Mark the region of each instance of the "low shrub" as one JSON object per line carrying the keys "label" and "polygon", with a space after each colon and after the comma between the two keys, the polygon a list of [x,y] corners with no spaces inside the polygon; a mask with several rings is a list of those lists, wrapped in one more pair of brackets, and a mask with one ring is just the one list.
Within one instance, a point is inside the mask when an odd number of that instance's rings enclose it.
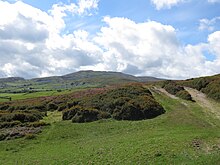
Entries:
{"label": "low shrub", "polygon": [[2,105],[1,107],[0,105],[0,110],[6,110],[11,106],[7,105]]}
{"label": "low shrub", "polygon": [[73,107],[74,106],[78,105],[80,103],[78,101],[75,101],[67,103],[67,108],[69,109]]}
{"label": "low shrub", "polygon": [[58,105],[57,105],[53,103],[49,103],[47,106],[47,110],[50,111],[56,111],[58,109]]}
{"label": "low shrub", "polygon": [[1,122],[0,125],[0,129],[3,128],[9,128],[20,125],[22,123],[19,121],[13,121],[11,122]]}
{"label": "low shrub", "polygon": [[197,78],[193,79],[189,79],[181,82],[181,84],[182,84],[189,87],[196,89],[203,92],[204,93],[210,98],[211,98],[217,101],[220,101],[220,74],[218,75],[206,77]]}
{"label": "low shrub", "polygon": [[37,118],[33,115],[20,112],[14,112],[16,113],[11,113],[5,114],[1,116],[0,120],[3,121],[9,122],[17,120],[18,121],[23,122],[21,123],[26,122],[30,122],[37,121]]}
{"label": "low shrub", "polygon": [[28,107],[28,110],[37,110],[42,112],[46,112],[47,111],[47,107],[46,104],[41,104],[43,105],[36,105]]}
{"label": "low shrub", "polygon": [[5,140],[8,135],[9,134],[4,133],[0,133],[0,141]]}
{"label": "low shrub", "polygon": [[101,111],[99,111],[99,113],[97,117],[99,118],[97,119],[106,119],[111,118],[111,114],[107,112]]}
{"label": "low shrub", "polygon": [[186,100],[193,101],[191,96],[190,93],[185,90],[184,87],[183,87],[179,85],[173,81],[165,81],[163,85],[162,86],[167,92],[180,98]]}
{"label": "low shrub", "polygon": [[143,96],[145,97],[138,97],[135,99],[133,104],[139,106],[141,110],[144,115],[144,119],[151,119],[156,117],[160,115],[165,113],[165,111],[163,107],[152,97],[148,96]]}
{"label": "low shrub", "polygon": [[40,112],[35,110],[29,110],[31,111],[26,110],[24,111],[12,111],[14,112],[5,111],[4,113],[0,113],[0,121],[2,122],[6,122],[19,121],[23,123],[28,122],[32,122],[42,120],[45,115],[45,113],[44,112]]}
{"label": "low shrub", "polygon": [[68,109],[64,111],[63,112],[62,119],[65,120],[70,120],[75,116],[77,112],[81,110],[81,107],[77,106],[73,107],[70,109]]}
{"label": "low shrub", "polygon": [[178,92],[177,92],[176,96],[182,99],[186,100],[193,101],[191,96],[186,90],[182,90]]}
{"label": "low shrub", "polygon": [[152,118],[165,113],[165,111],[162,106],[158,103],[156,101],[149,90],[145,88],[140,85],[128,86],[117,88],[103,94],[93,95],[95,96],[85,98],[77,101],[77,106],[71,105],[70,108],[63,111],[63,120],[68,120],[72,119],[73,122],[88,122],[97,120],[102,119],[106,119],[111,117],[118,120],[138,120]]}
{"label": "low shrub", "polygon": [[184,88],[183,87],[176,84],[172,82],[164,86],[164,89],[169,93],[175,95],[180,91],[184,90]]}
{"label": "low shrub", "polygon": [[80,109],[82,110],[78,111],[72,119],[72,122],[77,123],[91,122],[94,121],[98,120],[98,117],[99,111],[95,109]]}
{"label": "low shrub", "polygon": [[38,121],[29,123],[28,124],[27,126],[30,127],[36,127],[34,128],[38,127],[47,126],[51,124],[49,123],[48,123],[41,121]]}
{"label": "low shrub", "polygon": [[208,97],[218,101],[220,101],[220,78],[219,81],[215,80],[217,81],[213,81],[209,83],[206,87],[207,88],[203,88],[202,91],[202,92],[206,93]]}
{"label": "low shrub", "polygon": [[66,105],[62,105],[58,107],[58,111],[62,111],[66,109],[68,107]]}
{"label": "low shrub", "polygon": [[186,81],[185,80],[183,84],[187,86],[189,86],[196,89],[200,91],[201,90],[204,88],[206,88],[206,86],[212,81],[208,78],[203,77],[205,78],[201,78],[191,79]]}
{"label": "low shrub", "polygon": [[114,110],[113,114],[113,118],[119,120],[137,120],[144,119],[144,116],[140,109],[134,105],[130,103],[126,103],[120,107],[118,107]]}

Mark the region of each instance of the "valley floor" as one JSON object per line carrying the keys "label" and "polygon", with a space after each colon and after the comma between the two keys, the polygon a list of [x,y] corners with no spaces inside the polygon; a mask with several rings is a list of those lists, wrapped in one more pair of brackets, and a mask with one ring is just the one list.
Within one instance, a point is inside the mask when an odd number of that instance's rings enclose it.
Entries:
{"label": "valley floor", "polygon": [[[196,102],[186,101],[170,97],[154,88],[150,89],[157,100],[165,109],[166,113],[153,119],[138,121],[130,121],[102,120],[90,123],[78,124],[67,121],[61,121],[61,113],[57,112],[50,113],[44,120],[51,123],[51,126],[47,126],[43,131],[33,139],[26,139],[24,138],[6,141],[0,141],[0,165],[29,164],[44,165],[52,164],[56,165],[83,164],[204,164],[216,165],[220,164],[220,122],[219,118],[213,117],[212,113],[207,112],[208,108],[201,105],[199,101],[195,98]],[[215,108],[220,109],[219,105],[216,103]]]}

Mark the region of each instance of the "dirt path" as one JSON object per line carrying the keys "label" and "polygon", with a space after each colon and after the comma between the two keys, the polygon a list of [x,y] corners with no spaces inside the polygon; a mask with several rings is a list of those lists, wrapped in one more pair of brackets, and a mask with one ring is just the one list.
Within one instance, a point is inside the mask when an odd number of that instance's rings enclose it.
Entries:
{"label": "dirt path", "polygon": [[164,94],[173,99],[180,99],[174,95],[173,95],[169,93],[164,89],[163,88],[154,86],[153,89],[158,92]]}
{"label": "dirt path", "polygon": [[203,107],[216,116],[216,118],[220,119],[220,104],[217,103],[207,98],[205,94],[197,90],[191,88],[185,87],[185,91],[186,89],[191,95],[194,100],[202,107]]}
{"label": "dirt path", "polygon": [[[154,86],[153,89],[154,91],[158,93],[163,94],[173,99],[180,100],[180,98],[175,96],[176,95],[173,95],[169,93],[163,88]],[[188,106],[188,105],[185,101],[181,101],[181,104],[185,105],[183,106]]]}

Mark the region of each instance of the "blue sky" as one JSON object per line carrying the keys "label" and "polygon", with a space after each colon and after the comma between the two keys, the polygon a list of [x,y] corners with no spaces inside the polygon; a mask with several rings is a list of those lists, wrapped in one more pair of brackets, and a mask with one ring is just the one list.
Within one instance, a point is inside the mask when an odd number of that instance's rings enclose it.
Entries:
{"label": "blue sky", "polygon": [[[5,0],[0,2],[0,10],[2,10],[2,19],[6,8],[17,8],[11,14],[7,21],[0,20],[0,42],[3,44],[0,47],[2,69],[0,71],[0,77],[19,76],[28,78],[35,77],[40,77],[65,74],[76,71],[85,69],[118,71],[136,75],[153,76],[168,78],[176,78],[181,79],[206,75],[217,74],[220,70],[220,31],[220,0],[128,0],[70,0],[23,0],[21,1]],[[44,36],[42,40],[33,42],[33,37],[37,35]],[[36,29],[24,31],[18,29],[31,27],[37,27]],[[12,25],[19,21],[20,23],[18,27],[12,27]],[[14,33],[9,36],[10,30]],[[9,49],[15,50],[11,53]],[[29,38],[24,38],[24,36],[29,36]]]}
{"label": "blue sky", "polygon": [[[209,19],[219,16],[220,8],[220,3],[210,3],[206,0],[189,0],[173,7],[170,9],[166,9],[157,10],[154,4],[149,0],[101,0],[99,2],[99,8],[97,12],[94,16],[90,17],[77,16],[68,19],[68,24],[67,29],[76,30],[71,26],[75,21],[79,24],[83,23],[86,25],[79,27],[86,30],[89,29],[88,25],[92,25],[97,27],[97,31],[102,25],[102,20],[103,16],[120,17],[125,17],[130,19],[138,23],[143,22],[147,20],[151,20],[161,22],[161,23],[171,25],[177,29],[179,38],[183,43],[188,44],[195,44],[202,41],[205,42],[209,33],[208,31],[202,31],[198,30],[199,24],[199,20],[204,18]],[[70,4],[71,3],[77,3],[77,0],[61,0],[63,1],[55,0],[46,0],[48,1],[40,0],[24,0],[22,1],[46,12],[51,9],[52,5],[58,3]],[[220,30],[220,19],[215,25],[215,30]]]}

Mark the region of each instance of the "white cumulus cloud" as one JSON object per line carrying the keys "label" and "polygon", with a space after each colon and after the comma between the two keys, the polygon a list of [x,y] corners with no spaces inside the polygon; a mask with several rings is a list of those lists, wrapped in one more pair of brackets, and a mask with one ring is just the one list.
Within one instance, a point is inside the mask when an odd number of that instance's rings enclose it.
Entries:
{"label": "white cumulus cloud", "polygon": [[79,0],[78,5],[78,10],[77,10],[79,14],[86,13],[90,15],[92,14],[88,12],[92,9],[96,9],[95,10],[98,8],[98,4],[99,0]]}
{"label": "white cumulus cloud", "polygon": [[[35,77],[41,76],[58,75],[78,70],[80,66],[89,65],[93,65],[99,62],[99,57],[101,53],[101,49],[92,43],[88,37],[88,33],[80,30],[67,34],[62,34],[62,30],[64,30],[66,26],[64,19],[69,13],[74,15],[77,14],[89,14],[90,9],[97,8],[95,1],[91,4],[90,3],[83,6],[84,10],[82,12],[81,5],[72,3],[68,5],[62,4],[57,4],[53,5],[52,9],[47,13],[24,3],[20,1],[11,4],[7,2],[0,1],[0,15],[5,16],[0,18],[0,53],[1,57],[0,64],[0,75],[5,77],[8,76]],[[82,5],[88,1],[78,1]]]}
{"label": "white cumulus cloud", "polygon": [[220,31],[217,31],[209,35],[208,40],[210,47],[212,53],[216,55],[219,61],[220,61]]}
{"label": "white cumulus cloud", "polygon": [[211,31],[215,30],[216,23],[219,22],[220,22],[220,17],[215,17],[211,19],[207,19],[203,18],[205,19],[200,19],[200,20],[199,23],[200,21],[199,30],[207,30]]}
{"label": "white cumulus cloud", "polygon": [[151,0],[151,2],[155,5],[157,10],[164,9],[169,9],[174,6],[175,6],[180,3],[184,2],[186,0]]}
{"label": "white cumulus cloud", "polygon": [[[206,75],[216,73],[218,72],[216,65],[218,61],[211,62],[207,60],[204,54],[205,51],[209,51],[211,47],[216,54],[217,41],[215,33],[209,36],[209,40],[208,43],[203,43],[196,45],[191,45],[183,46],[178,41],[175,28],[169,25],[164,25],[154,21],[149,21],[142,23],[136,23],[126,18],[115,18],[105,17],[104,20],[107,25],[101,29],[101,31],[95,39],[96,42],[104,48],[103,59],[103,63],[97,66],[105,70],[114,70],[137,75],[148,75],[161,77],[184,78],[202,75]],[[211,36],[214,35],[215,39]],[[213,41],[216,44],[212,44]]]}
{"label": "white cumulus cloud", "polygon": [[[5,16],[0,19],[0,77],[17,76],[28,78],[65,74],[83,69],[104,70],[118,71],[138,75],[144,75],[168,78],[187,78],[197,76],[214,74],[219,72],[220,68],[220,32],[216,31],[210,34],[207,38],[207,42],[201,43],[194,45],[182,45],[177,36],[177,31],[173,26],[154,21],[149,21],[137,23],[127,18],[117,17],[103,17],[104,24],[97,34],[90,35],[89,32],[80,29],[70,32],[63,33],[66,27],[65,17],[72,15],[82,15],[87,16],[94,12],[98,8],[96,0],[83,0],[68,5],[64,4],[56,4],[47,12],[45,12],[19,1],[11,4],[11,3],[0,1],[0,15]],[[215,57],[210,60],[207,55]]]}

